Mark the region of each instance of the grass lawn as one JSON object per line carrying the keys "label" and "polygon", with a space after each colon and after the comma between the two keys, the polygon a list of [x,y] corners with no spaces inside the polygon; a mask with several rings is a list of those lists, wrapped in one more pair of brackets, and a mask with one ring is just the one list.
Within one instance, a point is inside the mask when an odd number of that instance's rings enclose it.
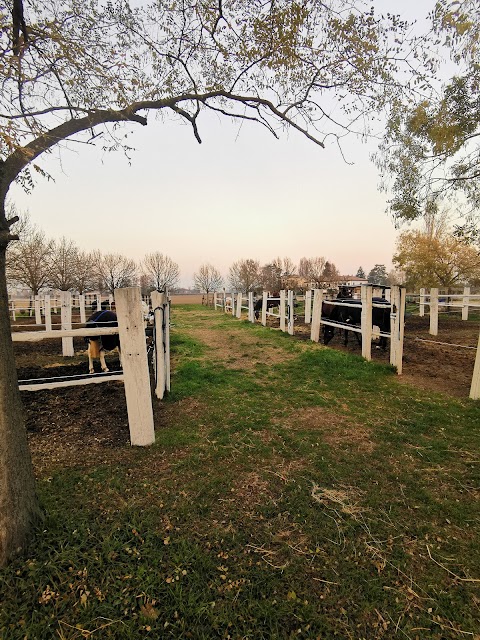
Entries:
{"label": "grass lawn", "polygon": [[67,468],[46,467],[37,483],[45,516],[26,557],[18,558],[0,573],[0,636],[1,640],[183,638],[261,639],[265,638],[420,639],[480,638],[479,452],[480,403],[428,393],[400,383],[392,369],[202,308],[174,306],[172,317],[172,391],[156,412],[157,443],[148,449],[113,447],[98,464],[83,465],[81,456]]}

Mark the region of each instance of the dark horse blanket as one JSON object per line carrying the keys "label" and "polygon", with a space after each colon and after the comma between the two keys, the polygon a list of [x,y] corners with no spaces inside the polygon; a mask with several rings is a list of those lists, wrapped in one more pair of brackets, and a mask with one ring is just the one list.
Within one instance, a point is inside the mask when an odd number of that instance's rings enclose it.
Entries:
{"label": "dark horse blanket", "polygon": [[[117,327],[118,325],[116,312],[108,310],[100,310],[102,311],[97,311],[90,316],[86,323],[86,328],[94,328]],[[99,341],[102,348],[107,351],[111,351],[119,346],[119,334],[107,335],[90,338],[86,341],[94,340]]]}

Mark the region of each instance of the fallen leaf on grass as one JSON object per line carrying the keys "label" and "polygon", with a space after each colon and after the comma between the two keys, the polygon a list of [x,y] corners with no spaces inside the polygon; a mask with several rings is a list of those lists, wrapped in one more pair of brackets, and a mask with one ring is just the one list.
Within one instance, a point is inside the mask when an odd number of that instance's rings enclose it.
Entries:
{"label": "fallen leaf on grass", "polygon": [[157,610],[155,609],[151,603],[146,603],[145,605],[141,605],[140,610],[141,613],[145,618],[153,620],[157,619],[159,614]]}

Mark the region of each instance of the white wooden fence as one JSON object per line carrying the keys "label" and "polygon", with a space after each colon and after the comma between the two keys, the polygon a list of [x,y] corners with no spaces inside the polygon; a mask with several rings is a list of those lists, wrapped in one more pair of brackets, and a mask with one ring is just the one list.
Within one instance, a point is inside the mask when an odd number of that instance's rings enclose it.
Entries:
{"label": "white wooden fence", "polygon": [[[287,332],[291,335],[294,335],[294,292],[291,290],[281,290],[278,298],[270,296],[268,292],[263,292],[262,297],[261,322],[263,326],[267,326],[267,317],[279,318],[279,324],[281,332]],[[278,313],[269,310],[268,305],[268,301],[278,302]]]}
{"label": "white wooden fence", "polygon": [[[408,294],[409,301],[414,301],[418,300],[419,308],[419,316],[424,317],[427,306],[428,307],[429,317],[429,333],[433,336],[438,336],[439,316],[441,308],[445,312],[457,312],[461,311],[461,317],[462,321],[467,321],[469,317],[469,310],[480,310],[480,295],[471,294],[471,287],[465,286],[463,293],[451,294],[439,294],[439,288],[431,288],[427,294],[427,288],[420,288],[419,294]],[[469,396],[470,398],[475,400],[480,399],[480,334],[479,336],[476,351],[476,355]],[[460,345],[453,345],[452,343],[451,348],[473,348]],[[439,343],[447,346],[450,343]]]}
{"label": "white wooden fence", "polygon": [[[29,324],[24,326],[42,326],[51,323],[51,314],[58,314],[58,309],[62,307],[62,301],[66,292],[59,292],[54,296],[47,294],[37,295],[31,298],[26,305],[25,300],[12,298],[9,299],[9,307],[13,322],[17,322],[17,316],[27,313],[31,317],[35,314],[35,325]],[[86,317],[86,307],[91,307],[92,311],[101,309],[101,304],[107,302],[111,308],[114,303],[114,298],[112,295],[104,296],[88,294],[82,295],[70,294],[70,303],[72,314],[77,309],[80,316],[80,324],[84,324]]]}
{"label": "white wooden fence", "polygon": [[[398,287],[392,287],[390,305],[391,332],[387,333],[378,333],[378,336],[390,339],[390,363],[396,367],[398,375],[402,373],[405,306],[405,290]],[[260,319],[263,326],[267,326],[267,317],[279,318],[280,324],[280,329],[294,335],[294,292],[282,290],[278,298],[271,298],[268,292],[263,292]],[[348,329],[362,334],[362,356],[371,361],[371,344],[373,335],[372,318],[372,310],[374,306],[385,309],[385,305],[373,302],[373,287],[369,285],[363,285],[361,291],[361,326],[357,327],[349,325]],[[319,342],[321,325],[330,326],[345,329],[345,325],[322,318],[323,291],[319,288],[305,292],[305,315],[311,322],[311,341]],[[226,303],[227,295],[223,292],[216,292],[215,297],[215,309],[220,308],[240,318],[243,309],[247,309],[249,321],[255,322],[253,298],[253,293],[248,295],[248,306],[243,305],[245,297],[242,293],[237,294],[236,303],[234,294],[228,294],[232,302]],[[278,302],[278,312],[270,311],[268,307],[268,300]],[[349,305],[348,301],[341,301],[329,300],[329,304],[336,304]],[[350,306],[359,307],[358,303],[352,302]],[[310,311],[312,303],[312,291],[313,295],[313,311]]]}
{"label": "white wooden fence", "polygon": [[463,293],[451,294],[439,294],[439,288],[430,288],[428,294],[426,288],[420,288],[419,294],[408,294],[409,301],[418,302],[419,308],[419,316],[424,318],[426,309],[428,307],[430,322],[429,333],[434,336],[438,335],[438,330],[439,314],[443,312],[454,313],[461,312],[461,317],[464,322],[468,320],[470,310],[480,310],[480,295],[471,294],[471,287],[465,287]]}
{"label": "white wooden fence", "polygon": [[[259,312],[261,323],[266,326],[268,317],[278,318],[280,321],[280,329],[284,332],[294,335],[294,291],[280,291],[280,296],[276,298],[271,297],[268,292],[262,292],[262,306]],[[243,310],[247,311],[248,321],[253,323],[256,321],[255,314],[255,304],[253,291],[247,294],[239,293],[226,293],[223,291],[214,293],[214,309],[221,309],[226,313],[230,313],[241,320]],[[278,308],[278,312],[270,311],[266,301],[276,300],[279,306],[269,308]]]}
{"label": "white wooden fence", "polygon": [[78,377],[60,382],[53,381],[34,384],[32,380],[25,384],[19,384],[20,390],[31,390],[50,389],[119,380],[124,381],[131,445],[144,446],[152,444],[155,440],[147,352],[145,337],[144,316],[142,311],[140,289],[136,287],[115,290],[115,298],[118,327],[69,329],[19,332],[12,333],[12,341],[35,342],[51,338],[71,339],[80,337],[119,334],[121,344],[123,373],[97,374],[92,376]]}
{"label": "white wooden fence", "polygon": [[252,291],[246,294],[240,292],[235,294],[234,292],[228,294],[226,291],[214,292],[214,310],[220,309],[226,313],[229,313],[238,318],[241,319],[242,315],[242,311],[246,310],[247,312],[248,321],[255,322],[254,307],[254,295]]}
{"label": "white wooden fence", "polygon": [[[114,296],[102,297],[98,295],[92,296],[92,294],[74,296],[69,292],[60,292],[58,297],[52,297],[48,294],[34,296],[33,306],[17,306],[18,300],[10,300],[9,304],[15,327],[44,327],[47,332],[51,331],[53,326],[59,326],[62,331],[69,331],[75,324],[80,326],[86,324],[87,314],[86,307],[91,306],[93,311],[101,310],[101,304],[107,302],[110,309],[114,306]],[[62,356],[67,357],[74,356],[73,337],[63,337],[62,342]],[[35,313],[35,324],[29,323],[23,325],[16,322],[19,311],[24,312]],[[52,313],[57,315],[60,310],[60,323],[52,323]],[[79,310],[77,314],[78,322],[73,322],[73,314],[75,310]]]}

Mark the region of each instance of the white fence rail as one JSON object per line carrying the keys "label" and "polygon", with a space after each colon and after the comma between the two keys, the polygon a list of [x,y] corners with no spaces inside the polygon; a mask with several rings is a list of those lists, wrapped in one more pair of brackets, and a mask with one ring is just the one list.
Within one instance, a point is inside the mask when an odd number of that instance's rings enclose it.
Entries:
{"label": "white fence rail", "polygon": [[[44,294],[33,296],[29,298],[9,298],[9,307],[12,319],[15,323],[17,320],[17,316],[26,314],[30,317],[35,316],[35,325],[29,324],[25,326],[39,326],[51,324],[51,314],[57,315],[62,306],[62,301],[64,292],[60,292],[56,295]],[[104,296],[88,294],[82,295],[75,295],[71,294],[71,313],[80,316],[80,322],[77,324],[84,324],[86,320],[86,308],[91,306],[91,312],[102,309],[101,305],[107,303],[111,309],[114,304],[114,298],[112,295]]]}
{"label": "white fence rail", "polygon": [[456,313],[461,312],[461,317],[463,321],[468,321],[470,310],[480,310],[480,295],[471,293],[471,287],[464,287],[463,293],[449,294],[439,294],[439,288],[430,288],[428,294],[426,288],[420,288],[419,294],[408,294],[408,301],[419,304],[419,316],[424,318],[427,307],[430,319],[430,326],[429,331],[431,335],[438,336],[438,330],[439,314],[444,313]]}

